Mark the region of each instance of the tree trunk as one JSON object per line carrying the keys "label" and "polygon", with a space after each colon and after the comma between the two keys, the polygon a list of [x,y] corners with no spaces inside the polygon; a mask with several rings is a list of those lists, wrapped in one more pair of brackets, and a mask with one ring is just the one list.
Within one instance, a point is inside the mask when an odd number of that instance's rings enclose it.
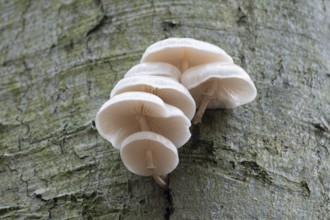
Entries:
{"label": "tree trunk", "polygon": [[[35,219],[93,218],[114,219],[328,219],[330,211],[330,49],[330,3],[326,0],[289,0],[275,1],[267,0],[187,1],[118,1],[88,0],[36,1],[28,0],[12,1],[0,0],[0,69],[1,75],[0,88],[0,218]],[[258,92],[257,99],[251,103],[232,110],[207,110],[201,125],[191,127],[192,139],[179,150],[180,163],[176,170],[170,174],[170,189],[164,191],[155,184],[152,178],[138,176],[129,172],[121,162],[119,151],[115,149],[96,132],[93,120],[100,106],[108,99],[111,90],[129,68],[138,63],[144,51],[150,44],[169,37],[189,37],[209,42],[219,46],[233,56],[235,62],[247,71],[256,85]]]}

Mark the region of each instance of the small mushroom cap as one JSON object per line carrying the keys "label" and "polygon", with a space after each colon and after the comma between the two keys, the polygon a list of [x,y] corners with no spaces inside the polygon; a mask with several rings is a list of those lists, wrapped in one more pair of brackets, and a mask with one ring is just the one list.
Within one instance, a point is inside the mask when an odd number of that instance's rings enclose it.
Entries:
{"label": "small mushroom cap", "polygon": [[149,93],[141,92],[128,92],[120,94],[113,97],[102,106],[96,116],[95,123],[96,121],[96,127],[101,136],[111,142],[114,147],[119,148],[123,140],[128,136],[143,129],[140,123],[141,117],[146,121],[147,125],[151,131],[161,134],[172,141],[176,147],[180,147],[188,141],[191,135],[189,129],[191,124],[188,118],[184,115],[182,111],[175,107],[165,103],[157,96]]}
{"label": "small mushroom cap", "polygon": [[[179,161],[177,149],[170,140],[161,135],[152,132],[142,131],[133,134],[129,136],[123,141],[122,146],[120,150],[120,154],[123,162],[127,169],[136,174],[144,176],[157,175],[166,175],[173,171],[177,166]],[[152,156],[153,163],[155,167],[153,171],[147,168],[148,164],[146,155],[149,150],[151,152]]]}
{"label": "small mushroom cap", "polygon": [[176,81],[180,81],[179,80],[181,73],[179,69],[172,65],[167,63],[157,62],[144,62],[146,63],[141,63],[134,66],[126,73],[124,77],[140,76],[144,75],[145,76],[161,76],[170,78]]}
{"label": "small mushroom cap", "polygon": [[194,67],[188,70],[182,75],[181,80],[182,84],[189,90],[196,102],[198,108],[204,96],[207,92],[212,83],[216,83],[216,87],[215,92],[208,104],[207,108],[211,109],[222,108],[233,108],[250,102],[254,100],[257,94],[256,88],[253,82],[249,76],[240,66],[233,64],[226,65],[222,63],[211,63]]}
{"label": "small mushroom cap", "polygon": [[157,42],[148,47],[142,57],[141,62],[164,62],[169,63],[181,69],[182,63],[184,59],[187,59],[188,64],[189,68],[195,66],[207,63],[216,62],[224,62],[233,63],[232,59],[225,51],[218,47],[212,44],[205,42],[189,38],[170,38]]}
{"label": "small mushroom cap", "polygon": [[119,81],[113,89],[110,95],[110,97],[126,92],[136,91],[140,91],[154,94],[161,98],[165,103],[172,105],[180,109],[188,118],[190,120],[192,119],[195,113],[196,107],[195,102],[188,90],[184,86],[178,82],[168,78],[159,76],[154,76],[150,77],[146,76],[135,76],[133,77],[125,78]]}

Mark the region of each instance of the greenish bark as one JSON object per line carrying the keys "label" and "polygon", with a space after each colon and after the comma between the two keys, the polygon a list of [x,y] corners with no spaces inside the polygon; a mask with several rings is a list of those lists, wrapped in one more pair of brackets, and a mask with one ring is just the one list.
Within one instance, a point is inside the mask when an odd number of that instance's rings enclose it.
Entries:
{"label": "greenish bark", "polygon": [[[32,0],[10,1],[0,0],[0,7],[0,174],[0,218],[35,219],[54,218],[150,219],[329,219],[330,207],[330,95],[330,2],[325,0],[295,1],[289,0],[275,1],[267,0],[187,1],[121,1],[89,0],[36,1]],[[231,110],[207,110],[201,125],[192,127],[192,139],[179,150],[180,164],[170,176],[170,191],[163,191],[150,178],[137,176],[127,171],[121,162],[119,152],[98,135],[93,125],[93,120],[99,108],[109,97],[111,89],[130,67],[138,63],[144,50],[151,44],[166,37],[189,37],[216,44],[226,51],[250,74],[258,90],[258,98],[250,104]]]}

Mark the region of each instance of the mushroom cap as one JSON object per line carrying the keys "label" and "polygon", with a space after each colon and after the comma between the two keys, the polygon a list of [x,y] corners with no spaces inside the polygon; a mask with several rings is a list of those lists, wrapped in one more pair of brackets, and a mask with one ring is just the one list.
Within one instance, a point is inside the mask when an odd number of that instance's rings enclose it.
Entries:
{"label": "mushroom cap", "polygon": [[159,76],[168,77],[174,80],[179,81],[179,80],[181,73],[179,69],[172,65],[167,63],[157,62],[144,62],[146,63],[141,63],[134,66],[126,73],[124,77],[141,76],[143,75],[148,76]]}
{"label": "mushroom cap", "polygon": [[250,102],[255,99],[257,92],[255,85],[249,76],[240,66],[233,64],[226,65],[222,63],[211,63],[194,67],[186,71],[181,77],[181,81],[184,86],[188,88],[196,103],[198,108],[203,98],[203,94],[207,93],[207,91],[211,83],[216,83],[216,89],[214,94],[208,104],[207,108],[211,109],[220,108],[233,108]]}
{"label": "mushroom cap", "polygon": [[186,87],[178,82],[168,78],[167,77],[157,76],[150,77],[146,76],[135,76],[133,77],[125,78],[119,81],[113,89],[110,95],[110,97],[126,92],[135,91],[140,91],[154,94],[161,98],[165,103],[172,105],[180,109],[188,118],[190,120],[192,119],[195,113],[196,107],[195,102]]}
{"label": "mushroom cap", "polygon": [[[163,136],[156,133],[146,131],[142,131],[133,134],[129,136],[123,141],[122,146],[120,150],[120,154],[123,162],[127,169],[136,174],[144,176],[157,175],[166,175],[174,170],[177,166],[179,161],[177,149],[172,142]],[[149,150],[152,155],[153,163],[155,167],[153,171],[147,168],[148,165],[146,155]]]}
{"label": "mushroom cap", "polygon": [[184,58],[186,58],[188,63],[189,68],[195,66],[207,63],[216,62],[222,62],[233,63],[233,59],[222,49],[212,44],[205,42],[189,38],[169,38],[164,40],[156,42],[147,48],[142,57],[141,62],[164,62],[172,64],[180,69]]}
{"label": "mushroom cap", "polygon": [[142,130],[142,126],[140,124],[139,119],[142,115],[148,124],[149,130],[160,134],[171,140],[175,145],[176,147],[180,147],[188,141],[191,135],[189,129],[191,124],[188,118],[184,115],[182,111],[175,107],[165,103],[157,96],[149,93],[141,92],[126,92],[115,96],[103,104],[96,116],[95,123],[96,121],[96,127],[101,136],[111,142],[114,147],[119,148],[123,140],[128,136]]}

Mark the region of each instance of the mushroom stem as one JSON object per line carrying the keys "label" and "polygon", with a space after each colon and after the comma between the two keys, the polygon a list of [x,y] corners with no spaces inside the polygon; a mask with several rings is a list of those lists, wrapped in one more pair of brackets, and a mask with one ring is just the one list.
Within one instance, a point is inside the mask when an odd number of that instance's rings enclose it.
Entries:
{"label": "mushroom stem", "polygon": [[[147,169],[149,169],[150,170],[155,181],[160,187],[166,189],[168,186],[165,180],[160,176],[156,174],[155,173],[156,166],[155,166],[151,150],[147,150],[146,155],[147,165]],[[141,115],[142,116],[138,116],[137,119],[138,120],[142,131],[150,131],[150,127],[145,116]],[[166,179],[166,176],[165,177]]]}
{"label": "mushroom stem", "polygon": [[207,92],[202,95],[203,98],[201,103],[199,107],[197,112],[192,120],[193,124],[196,124],[201,123],[201,120],[209,102],[212,98],[214,95],[216,88],[216,82],[214,81],[210,83],[209,86],[206,91]]}
{"label": "mushroom stem", "polygon": [[168,188],[168,184],[166,182],[161,176],[157,175],[153,175],[153,177],[155,181],[161,188],[166,189]]}
{"label": "mushroom stem", "polygon": [[168,185],[165,180],[166,179],[166,175],[165,177],[162,177],[156,174],[155,173],[156,166],[154,165],[153,158],[151,150],[147,150],[146,156],[147,164],[147,169],[149,169],[150,170],[155,181],[160,187],[164,189],[168,188]]}
{"label": "mushroom stem", "polygon": [[139,116],[138,115],[137,120],[138,120],[142,131],[150,131],[150,127],[145,116],[143,115]]}
{"label": "mushroom stem", "polygon": [[181,73],[183,73],[189,68],[188,59],[186,52],[186,50],[184,50],[183,58],[181,66]]}
{"label": "mushroom stem", "polygon": [[147,168],[151,170],[154,170],[156,167],[154,164],[151,150],[147,150],[146,156],[147,164]]}

